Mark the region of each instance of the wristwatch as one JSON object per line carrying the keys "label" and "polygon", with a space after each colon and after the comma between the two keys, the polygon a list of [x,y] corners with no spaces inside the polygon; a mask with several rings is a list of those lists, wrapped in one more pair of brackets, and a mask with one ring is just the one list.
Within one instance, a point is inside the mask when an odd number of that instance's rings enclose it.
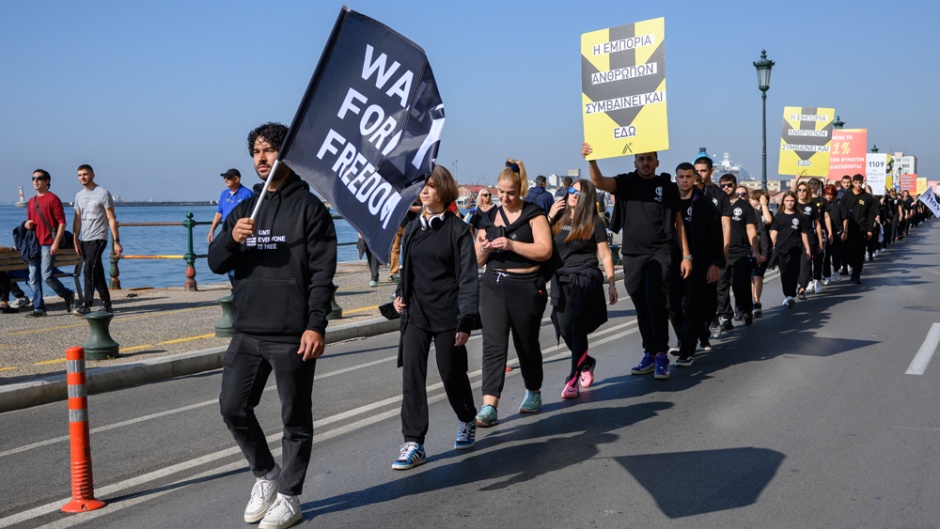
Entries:
{"label": "wristwatch", "polygon": [[691,261],[693,260],[693,256],[691,255],[685,255],[681,258],[685,260],[689,260]]}

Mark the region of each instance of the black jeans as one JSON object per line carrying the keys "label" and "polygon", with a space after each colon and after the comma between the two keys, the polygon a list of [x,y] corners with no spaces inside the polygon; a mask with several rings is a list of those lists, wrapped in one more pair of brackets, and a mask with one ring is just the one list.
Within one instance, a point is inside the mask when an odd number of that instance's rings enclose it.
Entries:
{"label": "black jeans", "polygon": [[236,332],[223,359],[223,372],[220,399],[220,408],[223,419],[246,458],[255,477],[262,477],[276,466],[263,431],[254,413],[262,395],[268,376],[273,370],[281,405],[283,465],[278,481],[278,492],[287,495],[301,495],[311,454],[313,437],[312,394],[316,360],[303,361],[302,356],[297,354],[299,343],[284,343],[265,341]]}
{"label": "black jeans", "polygon": [[669,330],[668,297],[668,287],[672,267],[670,251],[666,249],[649,255],[622,255],[625,289],[634,304],[644,352],[657,353],[665,353],[668,349]]}
{"label": "black jeans", "polygon": [[430,345],[433,340],[437,365],[449,403],[460,421],[465,422],[473,421],[477,411],[473,401],[473,394],[468,375],[468,359],[466,346],[454,346],[456,328],[438,333],[434,333],[421,329],[414,325],[406,325],[402,338],[403,378],[402,382],[403,396],[401,411],[402,433],[405,442],[411,441],[423,444],[429,427],[427,392],[427,371]]}
{"label": "black jeans", "polygon": [[11,278],[7,272],[0,272],[0,301],[8,302],[11,293],[16,298],[26,298],[25,294]]}
{"label": "black jeans", "polygon": [[680,356],[693,356],[701,334],[702,312],[705,300],[707,268],[693,266],[692,272],[687,279],[682,279],[676,274],[674,286],[678,284],[678,288],[670,288],[670,320],[680,345]]}
{"label": "black jeans", "polygon": [[92,307],[94,296],[94,292],[96,289],[103,304],[110,304],[110,296],[104,273],[104,266],[102,262],[102,256],[107,246],[107,240],[92,240],[88,241],[80,241],[84,265],[83,269],[84,277],[84,305],[86,309]]}
{"label": "black jeans", "polygon": [[789,250],[777,253],[778,264],[783,293],[785,297],[795,297],[800,271],[802,261],[806,259],[805,253],[802,245]]}
{"label": "black jeans", "polygon": [[749,313],[753,310],[753,297],[751,287],[751,280],[753,268],[748,255],[744,254],[729,255],[728,264],[721,272],[718,283],[718,312],[720,316],[731,319],[733,312],[730,297],[733,292],[735,299],[735,304],[742,312]]}
{"label": "black jeans", "polygon": [[480,281],[480,313],[482,324],[483,355],[482,359],[483,395],[500,396],[504,386],[506,365],[508,357],[508,340],[511,333],[526,390],[541,390],[543,379],[542,356],[539,338],[542,317],[548,300],[545,285],[536,273],[526,274],[510,274],[487,269]]}

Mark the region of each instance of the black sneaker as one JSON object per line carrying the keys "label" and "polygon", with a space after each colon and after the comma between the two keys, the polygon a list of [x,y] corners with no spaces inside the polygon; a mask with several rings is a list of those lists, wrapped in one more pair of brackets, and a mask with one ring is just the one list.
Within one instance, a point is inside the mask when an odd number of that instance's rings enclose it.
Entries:
{"label": "black sneaker", "polygon": [[71,313],[75,307],[75,303],[74,302],[75,298],[74,294],[73,294],[65,298],[64,297],[65,305],[65,309],[67,313]]}
{"label": "black sneaker", "polygon": [[110,302],[104,302],[103,305],[103,311],[109,313],[113,314],[113,310],[112,305]]}
{"label": "black sneaker", "polygon": [[807,298],[805,292],[805,290],[801,289],[798,293],[798,299],[801,300],[806,300]]}
{"label": "black sneaker", "polygon": [[722,331],[722,326],[716,322],[709,325],[709,331],[712,338],[720,338]]}
{"label": "black sneaker", "polygon": [[32,318],[39,317],[44,317],[47,315],[45,311],[31,311],[30,313],[25,316],[28,317],[34,317]]}
{"label": "black sneaker", "polygon": [[693,356],[680,356],[675,362],[676,367],[690,367],[693,363]]}
{"label": "black sneaker", "polygon": [[754,303],[754,305],[752,313],[753,318],[760,318],[762,315],[762,307],[760,303]]}
{"label": "black sneaker", "polygon": [[703,350],[707,352],[712,350],[712,345],[711,345],[709,340],[708,339],[704,339],[700,341],[700,345]]}
{"label": "black sneaker", "polygon": [[10,306],[3,306],[5,307],[0,307],[0,313],[7,314],[18,313],[20,309]]}
{"label": "black sneaker", "polygon": [[723,317],[722,316],[719,320],[720,327],[722,331],[730,331],[734,329],[734,327],[730,319]]}
{"label": "black sneaker", "polygon": [[91,312],[89,307],[80,307],[75,309],[72,313],[74,316],[79,317],[83,317]]}
{"label": "black sneaker", "polygon": [[743,315],[744,325],[747,326],[751,326],[753,322],[753,317],[751,313],[746,313]]}

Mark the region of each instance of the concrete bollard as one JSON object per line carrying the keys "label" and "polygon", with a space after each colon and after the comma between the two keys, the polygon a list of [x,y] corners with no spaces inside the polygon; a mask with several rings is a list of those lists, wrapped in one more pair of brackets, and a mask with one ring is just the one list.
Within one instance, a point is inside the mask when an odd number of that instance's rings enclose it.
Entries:
{"label": "concrete bollard", "polygon": [[119,353],[119,344],[113,340],[110,334],[109,326],[114,314],[102,311],[98,311],[84,315],[89,324],[90,334],[88,339],[84,345],[85,357],[89,360],[103,360],[117,357]]}
{"label": "concrete bollard", "polygon": [[331,296],[331,310],[327,317],[327,321],[331,320],[342,319],[342,309],[336,300],[336,286],[334,285],[333,292]]}
{"label": "concrete bollard", "polygon": [[104,507],[106,502],[95,499],[92,472],[90,443],[87,408],[87,397],[84,352],[81,347],[71,347],[66,350],[68,394],[68,408],[70,439],[72,499],[60,509],[65,512],[74,513],[90,511]]}
{"label": "concrete bollard", "polygon": [[220,304],[222,315],[220,320],[215,326],[215,336],[222,338],[233,337],[233,308],[232,306],[233,298],[232,294],[219,299],[218,302]]}

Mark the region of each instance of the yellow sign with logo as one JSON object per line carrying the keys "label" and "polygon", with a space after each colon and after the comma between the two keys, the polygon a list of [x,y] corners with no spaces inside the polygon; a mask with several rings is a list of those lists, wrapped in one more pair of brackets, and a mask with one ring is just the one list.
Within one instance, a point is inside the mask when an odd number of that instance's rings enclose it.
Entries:
{"label": "yellow sign with logo", "polygon": [[668,136],[665,64],[664,17],[586,33],[581,38],[582,74],[582,107],[585,141],[592,145],[593,153],[588,159],[598,159],[667,150],[669,146]]}
{"label": "yellow sign with logo", "polygon": [[928,186],[926,177],[918,177],[916,180],[916,194],[921,194],[925,192]]}
{"label": "yellow sign with logo", "polygon": [[782,175],[827,177],[829,172],[833,122],[835,112],[834,108],[801,107],[784,107],[783,123],[778,171]]}

